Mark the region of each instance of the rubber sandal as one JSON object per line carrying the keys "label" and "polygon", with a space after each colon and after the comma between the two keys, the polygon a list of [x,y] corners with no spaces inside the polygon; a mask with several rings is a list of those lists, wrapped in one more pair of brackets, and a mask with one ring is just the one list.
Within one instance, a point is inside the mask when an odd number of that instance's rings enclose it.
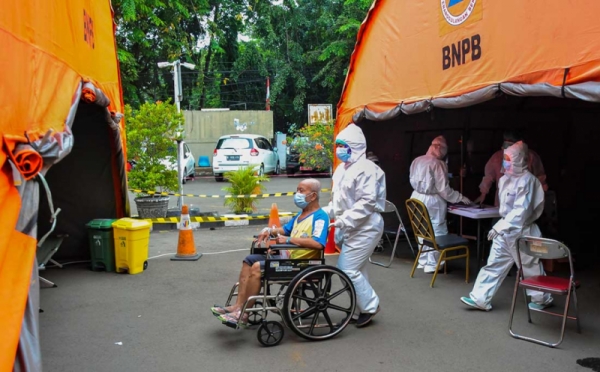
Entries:
{"label": "rubber sandal", "polygon": [[227,314],[229,313],[224,307],[215,305],[214,307],[211,307],[211,311],[213,315],[217,317],[221,315]]}
{"label": "rubber sandal", "polygon": [[229,327],[233,328],[237,328],[238,326],[241,328],[247,328],[250,326],[249,325],[246,318],[246,321],[240,321],[239,318],[231,313],[227,313],[220,316],[217,318],[224,324]]}

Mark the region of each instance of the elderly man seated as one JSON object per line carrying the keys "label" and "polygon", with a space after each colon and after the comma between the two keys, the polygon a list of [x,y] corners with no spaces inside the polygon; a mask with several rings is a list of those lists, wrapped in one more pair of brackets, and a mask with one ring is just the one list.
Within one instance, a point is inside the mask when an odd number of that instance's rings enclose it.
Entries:
{"label": "elderly man seated", "polygon": [[[294,199],[295,205],[302,210],[291,221],[281,228],[263,228],[256,241],[261,243],[266,242],[272,237],[276,237],[277,244],[293,244],[306,249],[282,251],[279,256],[272,256],[272,258],[308,259],[321,257],[319,250],[324,249],[328,232],[329,218],[326,212],[322,210],[319,204],[319,199],[321,186],[319,181],[315,179],[305,179],[299,183]],[[237,323],[241,326],[246,326],[248,314],[241,314],[241,308],[250,296],[259,295],[261,284],[261,278],[264,267],[266,256],[259,254],[250,254],[243,261],[239,279],[238,294],[236,303],[228,307],[215,306],[211,308],[212,313],[219,318],[222,322]],[[255,301],[249,301],[247,307],[253,307]]]}

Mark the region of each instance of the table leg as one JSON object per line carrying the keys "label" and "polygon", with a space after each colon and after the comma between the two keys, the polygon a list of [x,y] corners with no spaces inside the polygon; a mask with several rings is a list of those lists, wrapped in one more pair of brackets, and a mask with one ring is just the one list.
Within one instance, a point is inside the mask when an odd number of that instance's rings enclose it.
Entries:
{"label": "table leg", "polygon": [[478,269],[482,268],[481,267],[481,260],[482,256],[480,254],[480,249],[481,245],[480,238],[480,224],[481,219],[477,219],[477,261]]}

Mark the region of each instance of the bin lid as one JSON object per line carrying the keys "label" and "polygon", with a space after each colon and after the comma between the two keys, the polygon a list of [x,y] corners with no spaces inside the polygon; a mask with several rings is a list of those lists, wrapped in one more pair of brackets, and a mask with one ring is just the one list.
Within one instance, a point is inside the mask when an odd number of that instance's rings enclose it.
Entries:
{"label": "bin lid", "polygon": [[119,228],[125,230],[134,230],[149,229],[151,226],[151,222],[143,220],[130,218],[122,218],[112,223],[113,228]]}
{"label": "bin lid", "polygon": [[86,224],[86,228],[87,227],[91,229],[108,230],[112,229],[112,223],[118,220],[116,219],[94,219]]}

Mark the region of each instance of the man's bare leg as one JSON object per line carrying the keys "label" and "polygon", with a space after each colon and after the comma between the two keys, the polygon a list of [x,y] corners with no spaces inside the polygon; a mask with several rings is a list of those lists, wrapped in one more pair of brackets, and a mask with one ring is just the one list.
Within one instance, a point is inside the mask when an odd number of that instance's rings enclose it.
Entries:
{"label": "man's bare leg", "polygon": [[[242,267],[238,281],[238,295],[236,301],[236,303],[230,306],[225,308],[228,312],[240,311],[241,307],[247,298],[246,294],[246,290],[247,282],[250,276],[251,272],[251,267],[243,261]],[[243,296],[243,302],[241,299]]]}
{"label": "man's bare leg", "polygon": [[[238,295],[236,303],[234,306],[236,308],[229,314],[235,318],[240,318],[241,309],[243,305],[247,300],[250,296],[254,296],[259,294],[261,285],[261,277],[262,275],[260,267],[260,262],[255,262],[251,268],[249,267],[250,274],[249,275],[244,282],[244,286],[242,291],[241,281],[238,290]],[[247,308],[250,308],[254,306],[254,299],[248,302]],[[249,314],[245,314],[241,319],[245,322]]]}

